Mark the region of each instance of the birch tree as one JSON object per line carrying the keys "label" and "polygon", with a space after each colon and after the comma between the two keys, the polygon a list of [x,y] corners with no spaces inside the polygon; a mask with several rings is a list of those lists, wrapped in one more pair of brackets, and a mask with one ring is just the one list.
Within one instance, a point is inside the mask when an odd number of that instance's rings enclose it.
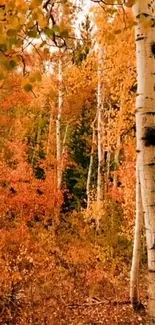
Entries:
{"label": "birch tree", "polygon": [[95,128],[96,116],[92,124],[92,141],[91,146],[90,159],[88,171],[86,186],[87,200],[87,209],[89,209],[91,200],[91,180],[93,164],[94,152],[94,148],[96,132]]}
{"label": "birch tree", "polygon": [[132,0],[116,1],[110,0],[106,2],[100,0],[103,6],[109,4],[111,9],[113,4],[118,5],[126,4],[127,7],[132,7],[133,12],[135,19],[136,62],[137,70],[137,86],[136,109],[136,120],[137,142],[137,156],[139,175],[139,181],[143,207],[147,246],[148,262],[148,283],[149,301],[148,306],[150,323],[151,325],[155,323],[155,175],[155,98],[155,37],[154,39],[155,31],[155,0]]}
{"label": "birch tree", "polygon": [[56,121],[56,149],[57,167],[57,188],[60,189],[61,185],[61,150],[62,152],[61,145],[61,123],[62,109],[63,101],[62,84],[62,59],[60,55],[58,63],[58,111]]}
{"label": "birch tree", "polygon": [[154,37],[155,29],[154,25],[155,19],[155,0],[138,0],[136,1],[127,1],[127,5],[132,7],[135,18],[137,23],[135,27],[136,47],[137,71],[137,81],[138,85],[136,103],[136,116],[137,138],[137,158],[139,166],[139,174],[141,187],[142,201],[144,210],[148,260],[148,281],[149,303],[148,302],[150,324],[155,324],[155,175],[155,99],[155,44]]}
{"label": "birch tree", "polygon": [[98,150],[97,148],[98,154],[98,162],[97,181],[97,201],[98,211],[98,215],[96,219],[96,230],[100,229],[99,228],[100,213],[101,203],[103,199],[103,174],[102,176],[103,170],[103,159],[102,140],[102,114],[103,108],[102,89],[102,79],[101,81],[102,73],[102,67],[103,61],[102,52],[100,48],[98,50],[98,66],[97,83],[98,81],[97,88],[97,144]]}
{"label": "birch tree", "polygon": [[132,265],[131,269],[130,288],[130,297],[131,303],[134,309],[136,309],[140,307],[141,303],[139,297],[139,284],[138,286],[139,278],[139,264],[140,260],[141,242],[141,236],[143,225],[143,208],[142,204],[141,187],[139,173],[138,159],[137,161],[136,172],[136,218],[135,223],[134,244],[133,250]]}

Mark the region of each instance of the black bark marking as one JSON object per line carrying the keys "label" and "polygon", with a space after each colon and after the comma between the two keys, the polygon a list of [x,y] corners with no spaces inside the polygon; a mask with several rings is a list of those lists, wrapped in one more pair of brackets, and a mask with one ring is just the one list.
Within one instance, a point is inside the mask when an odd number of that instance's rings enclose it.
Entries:
{"label": "black bark marking", "polygon": [[155,42],[151,43],[151,51],[154,56],[155,56]]}
{"label": "black bark marking", "polygon": [[145,310],[145,308],[143,304],[142,305],[141,301],[136,302],[138,301],[134,302],[133,303],[133,309],[138,312],[138,311]]}
{"label": "black bark marking", "polygon": [[155,114],[155,112],[146,112],[145,115],[149,115],[154,116]]}
{"label": "black bark marking", "polygon": [[144,140],[144,143],[146,147],[153,146],[155,146],[155,128],[151,127],[147,127],[145,130],[144,137],[143,135],[142,140]]}
{"label": "black bark marking", "polygon": [[[149,250],[155,250],[155,242],[153,245]],[[153,204],[152,206],[154,206]]]}
{"label": "black bark marking", "polygon": [[144,40],[144,36],[140,37],[137,37],[136,41]]}
{"label": "black bark marking", "polygon": [[139,15],[143,15],[145,17],[151,16],[150,15],[146,13],[142,13]]}
{"label": "black bark marking", "polygon": [[[149,167],[155,166],[155,163],[150,163],[145,165],[146,166],[151,166]],[[154,207],[154,204],[153,205]]]}

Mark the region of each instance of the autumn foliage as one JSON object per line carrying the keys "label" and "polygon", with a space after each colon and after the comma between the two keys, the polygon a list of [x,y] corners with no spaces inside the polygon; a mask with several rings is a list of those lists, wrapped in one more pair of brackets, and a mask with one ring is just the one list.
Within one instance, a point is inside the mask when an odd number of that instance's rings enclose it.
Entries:
{"label": "autumn foliage", "polygon": [[[117,301],[117,293],[121,300],[128,300],[127,293],[123,296],[122,285],[126,286],[130,265],[135,207],[135,129],[134,106],[136,81],[132,18],[119,12],[110,22],[108,13],[94,7],[93,18],[98,27],[95,37],[88,23],[82,27],[80,43],[75,46],[73,23],[75,19],[70,1],[63,2],[63,12],[65,19],[59,23],[57,2],[34,0],[31,1],[0,1],[0,57],[2,58],[0,70],[0,271],[0,324],[20,325],[33,324],[59,325],[64,317],[64,324],[83,324],[83,319],[74,323],[73,314],[67,309],[85,304],[91,305],[95,301],[101,302],[104,297],[109,301]],[[92,144],[93,124],[97,133],[96,114],[97,100],[96,96],[97,86],[97,55],[94,49],[94,39],[98,40],[104,51],[104,62],[102,80],[103,91],[102,138],[102,146],[104,153],[103,176],[104,181],[103,192],[103,200],[99,212],[96,200],[97,180],[97,137]],[[86,185],[89,167],[92,145],[94,149],[91,182],[91,203],[88,210],[87,206]],[[60,132],[61,158],[57,160],[57,124],[59,116],[61,124]],[[59,92],[61,86],[63,101],[60,117],[58,113]],[[62,59],[62,84],[58,79],[58,62]],[[57,186],[58,165],[62,173],[61,188]],[[96,217],[100,213],[100,227],[96,230]],[[121,31],[121,25],[125,18],[125,30]],[[85,324],[89,324],[92,319],[91,315]],[[135,325],[137,320],[135,315]]]}

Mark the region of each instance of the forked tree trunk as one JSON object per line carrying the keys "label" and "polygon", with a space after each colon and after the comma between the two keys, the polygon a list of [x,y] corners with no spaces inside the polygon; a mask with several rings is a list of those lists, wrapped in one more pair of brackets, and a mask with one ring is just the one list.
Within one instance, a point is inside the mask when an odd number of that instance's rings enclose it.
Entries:
{"label": "forked tree trunk", "polygon": [[136,106],[137,142],[137,146],[139,166],[139,171],[141,187],[142,200],[144,211],[148,259],[148,291],[149,299],[148,308],[150,323],[151,325],[155,324],[155,26],[155,0],[135,0],[133,7],[133,11],[136,18],[137,24],[135,27],[136,33],[136,45],[137,67],[137,78],[138,86],[136,102]]}
{"label": "forked tree trunk", "polygon": [[130,283],[130,300],[132,305],[135,310],[139,308],[141,303],[139,297],[139,264],[140,260],[141,244],[141,237],[143,226],[143,209],[142,205],[141,188],[139,173],[138,161],[137,160],[136,173],[136,217],[135,224],[134,241],[131,272]]}

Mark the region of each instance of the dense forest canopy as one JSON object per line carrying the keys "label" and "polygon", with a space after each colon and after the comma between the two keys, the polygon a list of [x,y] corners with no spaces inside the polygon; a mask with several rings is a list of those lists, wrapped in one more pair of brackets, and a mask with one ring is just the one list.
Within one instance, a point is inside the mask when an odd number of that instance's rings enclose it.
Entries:
{"label": "dense forest canopy", "polygon": [[[129,282],[132,256],[137,192],[136,182],[137,170],[142,170],[136,163],[136,132],[135,103],[138,97],[139,81],[136,70],[137,64],[135,33],[140,17],[146,33],[152,27],[147,13],[143,12],[143,17],[134,15],[130,7],[141,0],[116,1],[28,0],[0,0],[0,233],[0,324],[20,325],[33,324],[43,325],[76,324],[148,324],[146,313],[147,296],[146,289],[147,252],[144,229],[140,228],[139,244],[141,277],[140,282],[142,304],[139,297],[132,304],[137,312],[130,307]],[[152,128],[145,141],[154,141]],[[148,215],[144,205],[140,209],[142,214]]]}

